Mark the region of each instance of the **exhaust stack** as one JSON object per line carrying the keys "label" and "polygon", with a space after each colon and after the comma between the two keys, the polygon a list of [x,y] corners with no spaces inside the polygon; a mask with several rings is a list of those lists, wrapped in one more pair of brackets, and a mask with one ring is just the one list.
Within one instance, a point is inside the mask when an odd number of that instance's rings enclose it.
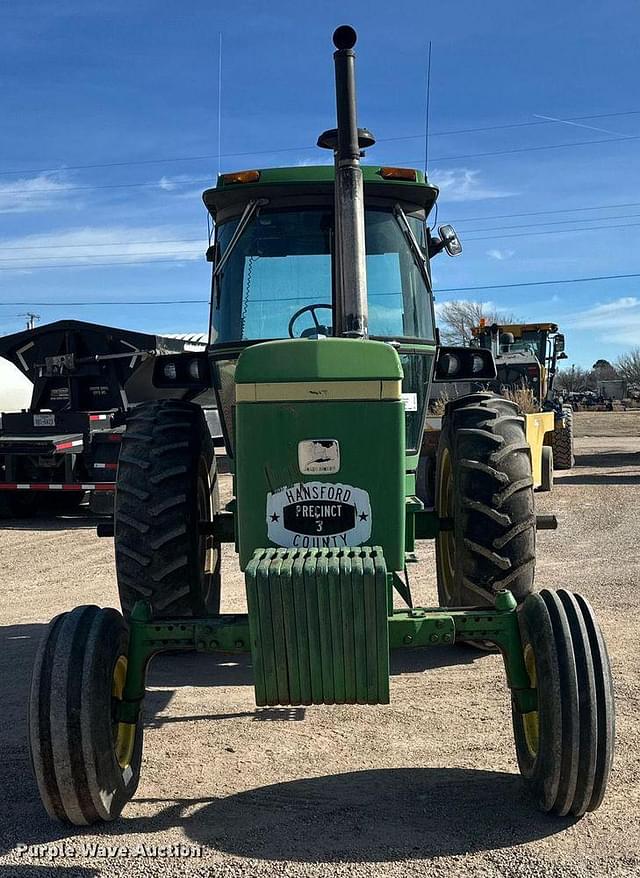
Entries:
{"label": "exhaust stack", "polygon": [[337,129],[323,133],[318,140],[318,146],[333,149],[335,165],[336,287],[335,318],[335,335],[366,338],[368,334],[368,313],[366,267],[363,179],[360,166],[361,148],[372,145],[375,141],[368,131],[357,128],[355,85],[355,53],[353,49],[357,39],[356,31],[347,24],[336,29],[333,35],[335,71]]}

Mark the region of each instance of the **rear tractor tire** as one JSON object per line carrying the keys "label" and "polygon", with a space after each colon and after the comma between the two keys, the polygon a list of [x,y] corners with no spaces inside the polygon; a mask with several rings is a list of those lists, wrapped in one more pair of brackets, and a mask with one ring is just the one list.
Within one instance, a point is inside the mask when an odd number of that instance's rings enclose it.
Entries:
{"label": "rear tractor tire", "polygon": [[562,470],[571,469],[575,464],[573,433],[573,411],[570,405],[562,405],[564,416],[564,426],[555,428],[552,434],[552,444],[555,469]]}
{"label": "rear tractor tire", "polygon": [[219,509],[218,485],[213,444],[202,409],[197,405],[183,401],[163,400],[138,405],[129,416],[120,454],[117,477],[114,519],[115,552],[118,587],[123,613],[128,618],[137,600],[145,600],[150,604],[153,618],[190,617],[219,612],[220,594],[220,543],[200,531],[200,521],[210,522]]}
{"label": "rear tractor tire", "polygon": [[553,591],[545,590],[529,596],[518,611],[525,662],[531,682],[537,693],[537,710],[521,714],[512,701],[512,711],[516,752],[520,770],[540,809],[562,816],[570,814],[578,817],[597,808],[603,799],[613,759],[615,728],[613,687],[607,650],[592,609],[584,598],[564,590]]}
{"label": "rear tractor tire", "polygon": [[524,419],[511,401],[489,393],[476,393],[453,401],[447,405],[443,419],[436,465],[436,509],[440,518],[448,521],[450,529],[441,530],[436,540],[437,583],[440,605],[449,607],[494,605],[497,590],[509,589],[520,604],[533,589],[535,560],[535,523],[531,452],[526,440]]}
{"label": "rear tractor tire", "polygon": [[115,819],[135,793],[139,781],[143,736],[141,720],[136,726],[119,724],[116,714],[118,701],[122,699],[127,665],[128,633],[123,617],[115,610],[86,605],[52,619],[45,633],[34,663],[29,706],[29,741],[32,765],[42,801],[49,816],[56,820],[77,825],[86,825]]}

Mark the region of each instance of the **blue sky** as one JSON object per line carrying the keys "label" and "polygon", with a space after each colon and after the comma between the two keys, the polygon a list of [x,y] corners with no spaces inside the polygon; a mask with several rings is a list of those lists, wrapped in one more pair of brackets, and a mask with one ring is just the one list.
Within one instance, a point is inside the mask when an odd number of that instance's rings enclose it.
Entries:
{"label": "blue sky", "polygon": [[[218,32],[223,32],[222,170],[306,163],[327,157],[312,147],[320,131],[334,124],[331,32],[338,23],[351,22],[358,30],[359,123],[373,130],[380,143],[368,154],[372,162],[422,166],[426,45],[433,42],[429,177],[442,188],[438,221],[455,223],[464,244],[464,255],[455,261],[443,255],[433,262],[438,298],[477,298],[529,320],[556,320],[566,330],[569,361],[589,366],[599,357],[612,358],[640,342],[640,278],[455,292],[451,289],[603,275],[640,274],[640,116],[638,34],[640,10],[635,0],[552,3],[459,1],[449,4],[358,2],[198,2],[97,0],[3,1],[0,17],[0,333],[23,328],[22,314],[33,309],[45,321],[70,317],[160,332],[193,332],[206,330],[209,269],[202,257],[206,244],[206,216],[199,194],[215,178]],[[124,304],[130,300],[197,299],[203,302],[176,306]],[[112,306],[61,304],[82,301],[124,303]]]}

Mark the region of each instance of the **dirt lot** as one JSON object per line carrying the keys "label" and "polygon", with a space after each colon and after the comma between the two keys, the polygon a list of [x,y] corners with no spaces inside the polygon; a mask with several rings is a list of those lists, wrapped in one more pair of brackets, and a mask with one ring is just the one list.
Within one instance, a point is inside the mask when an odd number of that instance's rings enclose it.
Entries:
{"label": "dirt lot", "polygon": [[[191,875],[402,876],[637,876],[640,872],[640,645],[637,626],[640,578],[640,413],[576,413],[578,459],[574,471],[558,475],[553,495],[539,495],[539,512],[558,512],[560,531],[539,533],[538,585],[562,586],[583,592],[597,609],[610,646],[617,691],[617,754],[609,793],[601,809],[577,822],[538,815],[521,786],[514,755],[508,701],[499,657],[456,649],[394,653],[391,705],[380,709],[350,706],[255,710],[249,662],[192,656],[159,658],[151,669],[146,710],[145,758],[139,791],[122,818],[102,832],[72,830],[51,823],[44,814],[31,775],[25,741],[25,710],[32,657],[44,624],[52,615],[80,603],[117,604],[110,539],[97,539],[93,525],[82,518],[7,524],[0,532],[0,688],[0,876]],[[414,590],[420,603],[436,602],[432,545],[424,543],[414,575]],[[228,557],[225,610],[242,608],[243,581]],[[136,845],[186,844],[200,856],[142,857]],[[42,845],[41,851],[20,852],[19,845]],[[116,849],[90,851],[93,842]],[[63,857],[52,859],[66,845]]]}

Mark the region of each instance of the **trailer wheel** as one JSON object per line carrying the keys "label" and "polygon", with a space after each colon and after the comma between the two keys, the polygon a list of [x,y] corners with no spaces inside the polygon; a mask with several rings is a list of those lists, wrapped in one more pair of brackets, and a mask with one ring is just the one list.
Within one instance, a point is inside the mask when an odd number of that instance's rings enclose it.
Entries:
{"label": "trailer wheel", "polygon": [[562,590],[555,592],[544,590],[539,594],[530,595],[518,611],[525,661],[531,682],[537,693],[537,710],[521,714],[512,701],[512,710],[516,751],[519,767],[541,810],[563,816],[570,813],[577,817],[598,807],[604,795],[613,758],[614,730],[613,688],[606,648],[592,610],[584,598]]}
{"label": "trailer wheel", "polygon": [[535,558],[535,521],[530,447],[526,440],[524,420],[515,404],[501,397],[486,393],[477,393],[455,400],[447,405],[443,420],[437,459],[436,486],[436,507],[439,517],[448,521],[449,529],[441,530],[436,540],[437,581],[440,604],[446,606],[493,605],[497,590],[510,589],[519,603],[533,590]]}
{"label": "trailer wheel", "polygon": [[541,468],[541,482],[539,492],[549,492],[553,489],[554,479],[554,469],[553,450],[551,446],[542,445]]}
{"label": "trailer wheel", "polygon": [[575,461],[573,435],[573,408],[569,405],[563,405],[562,408],[564,415],[564,427],[556,427],[552,434],[552,444],[555,467],[559,470],[571,469],[574,465]]}
{"label": "trailer wheel", "polygon": [[143,736],[141,720],[134,726],[117,723],[115,711],[123,692],[128,644],[128,633],[123,617],[115,610],[86,605],[52,619],[45,633],[34,664],[29,705],[29,739],[32,764],[41,798],[47,812],[54,819],[79,826],[115,819],[135,793],[140,775]]}
{"label": "trailer wheel", "polygon": [[217,476],[213,443],[201,408],[195,404],[172,400],[150,402],[137,406],[129,416],[122,443],[117,474],[114,522],[115,550],[118,587],[123,612],[127,618],[137,600],[149,601],[154,618],[202,615],[219,612],[220,590],[220,544],[209,535],[200,532],[200,521],[210,521],[219,508]]}

